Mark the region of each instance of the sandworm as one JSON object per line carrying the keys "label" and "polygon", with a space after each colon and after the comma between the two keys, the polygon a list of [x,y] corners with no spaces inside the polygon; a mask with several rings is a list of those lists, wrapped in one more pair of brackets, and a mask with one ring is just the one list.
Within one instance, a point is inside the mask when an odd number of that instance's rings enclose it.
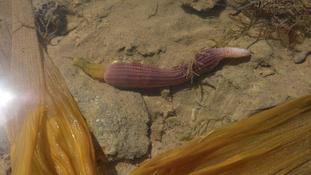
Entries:
{"label": "sandworm", "polygon": [[153,66],[141,64],[133,63],[116,63],[108,65],[100,64],[93,64],[88,62],[81,58],[77,58],[74,60],[74,64],[82,69],[86,73],[95,79],[103,81],[115,87],[123,89],[139,89],[156,88],[169,87],[179,85],[191,80],[194,78],[211,71],[225,58],[233,58],[250,57],[250,53],[248,50],[240,48],[214,48],[210,49],[204,49],[195,55],[194,59],[190,62],[186,64],[181,64],[170,69],[164,69]]}

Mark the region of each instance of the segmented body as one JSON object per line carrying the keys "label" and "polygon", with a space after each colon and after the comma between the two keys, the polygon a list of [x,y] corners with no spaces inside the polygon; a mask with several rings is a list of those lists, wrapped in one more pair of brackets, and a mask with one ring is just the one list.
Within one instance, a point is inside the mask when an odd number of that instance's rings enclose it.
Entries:
{"label": "segmented body", "polygon": [[235,58],[238,57],[245,57],[251,55],[248,51],[244,49],[234,48],[216,48],[214,49],[205,49],[195,56],[195,60],[190,63],[177,66],[171,69],[163,69],[152,66],[139,64],[116,63],[109,66],[106,71],[104,77],[104,81],[109,84],[116,87],[121,88],[136,88],[140,89],[151,88],[157,88],[162,87],[175,86],[186,82],[192,79],[196,76],[199,76],[214,69],[219,63],[223,59],[229,57]]}
{"label": "segmented body", "polygon": [[186,75],[187,67],[183,66],[177,68],[171,69],[162,69],[155,67],[147,65],[139,64],[131,64],[119,63],[117,64],[112,64],[107,70],[104,78],[105,82],[119,88],[152,88],[168,86],[172,86],[180,84],[186,81]]}

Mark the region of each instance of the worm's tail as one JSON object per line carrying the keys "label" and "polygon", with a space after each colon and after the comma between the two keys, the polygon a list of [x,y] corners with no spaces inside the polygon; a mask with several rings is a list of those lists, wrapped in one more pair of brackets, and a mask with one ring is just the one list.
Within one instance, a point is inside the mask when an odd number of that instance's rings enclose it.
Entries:
{"label": "worm's tail", "polygon": [[104,77],[106,69],[107,66],[103,64],[97,64],[91,63],[82,58],[74,58],[73,64],[78,67],[82,69],[82,70],[93,78],[96,79],[103,81],[104,81]]}

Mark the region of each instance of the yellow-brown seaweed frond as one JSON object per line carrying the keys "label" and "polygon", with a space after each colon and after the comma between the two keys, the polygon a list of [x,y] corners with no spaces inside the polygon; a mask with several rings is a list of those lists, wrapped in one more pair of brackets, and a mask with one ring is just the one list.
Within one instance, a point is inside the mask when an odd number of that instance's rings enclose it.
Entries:
{"label": "yellow-brown seaweed frond", "polygon": [[6,125],[8,137],[10,142],[11,175],[54,175],[56,174],[69,175],[77,174],[82,175],[95,175],[97,172],[95,155],[95,151],[92,140],[91,134],[84,119],[65,82],[58,69],[47,55],[43,57],[43,53],[38,43],[37,33],[33,27],[20,27],[23,26],[34,26],[34,22],[31,1],[17,0],[9,0],[6,2],[11,3],[12,27],[11,57],[6,59],[10,61],[9,69],[3,74],[8,75],[9,79],[8,87],[16,94],[18,94],[6,111],[5,116],[8,119]]}
{"label": "yellow-brown seaweed frond", "polygon": [[250,174],[254,175],[269,174],[300,174],[311,171],[310,159],[311,155],[311,95],[309,95],[281,105],[254,115],[247,119],[233,124],[214,132],[203,138],[197,139],[182,147],[157,156],[143,163],[130,174],[132,175],[148,175],[152,174],[161,175],[199,175]]}

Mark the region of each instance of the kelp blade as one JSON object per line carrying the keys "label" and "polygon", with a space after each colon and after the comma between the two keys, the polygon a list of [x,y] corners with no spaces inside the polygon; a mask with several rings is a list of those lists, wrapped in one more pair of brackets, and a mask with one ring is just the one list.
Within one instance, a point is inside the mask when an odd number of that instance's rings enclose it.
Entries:
{"label": "kelp blade", "polygon": [[9,118],[7,125],[7,129],[10,143],[12,174],[17,175],[47,175],[52,174],[71,175],[75,174],[88,175],[96,174],[96,163],[94,150],[90,133],[77,105],[70,94],[58,70],[49,57],[43,57],[38,41],[33,21],[31,1],[19,0],[7,0],[12,5],[12,44],[10,64],[10,72],[6,74],[9,75],[11,87],[18,96],[14,104],[7,113]]}
{"label": "kelp blade", "polygon": [[311,173],[311,95],[309,95],[281,105],[271,109],[254,115],[249,118],[216,131],[209,135],[203,138],[194,140],[182,147],[162,154],[142,163],[139,167],[132,172],[131,175],[184,175],[188,174],[195,175],[229,175],[236,174],[241,175],[246,174],[258,175],[281,174],[304,174],[306,175]]}

